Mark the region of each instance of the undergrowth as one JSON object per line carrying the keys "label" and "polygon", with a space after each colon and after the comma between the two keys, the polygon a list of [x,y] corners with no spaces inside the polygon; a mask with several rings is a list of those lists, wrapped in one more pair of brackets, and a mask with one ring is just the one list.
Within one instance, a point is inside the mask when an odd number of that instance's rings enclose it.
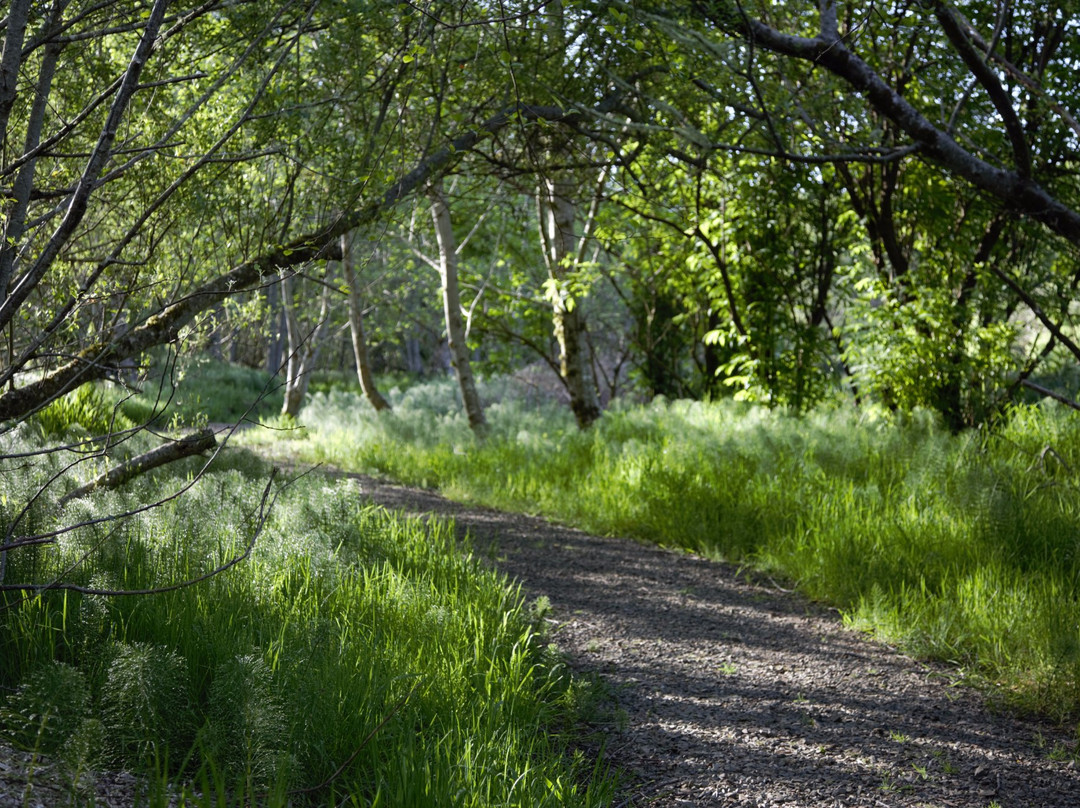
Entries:
{"label": "undergrowth", "polygon": [[156,427],[176,425],[201,426],[208,422],[221,423],[234,423],[243,419],[256,422],[273,418],[281,411],[283,396],[283,380],[267,372],[240,366],[198,355],[177,360],[161,355],[152,363],[146,378],[137,385],[137,392],[129,393],[110,389],[108,393],[119,401],[118,406],[125,417],[137,424],[152,422]]}
{"label": "undergrowth", "polygon": [[474,440],[456,406],[450,384],[419,386],[395,397],[395,413],[376,417],[357,396],[341,392],[315,396],[299,420],[312,426],[310,436],[280,449],[352,470],[380,473],[408,483],[437,487],[450,496],[496,507],[540,513],[597,532],[635,537],[749,565],[794,582],[810,597],[839,606],[849,621],[926,658],[944,660],[1022,708],[1063,719],[1080,713],[1080,488],[1080,418],[1056,408],[1018,408],[993,429],[955,436],[942,429],[928,412],[897,419],[837,407],[800,417],[733,403],[654,402],[648,406],[617,405],[587,432],[577,432],[567,411],[516,401],[507,388],[487,388],[491,436],[481,444]]}
{"label": "undergrowth", "polygon": [[[568,746],[580,691],[541,635],[519,591],[458,548],[451,524],[410,519],[364,504],[355,484],[312,475],[276,489],[276,500],[256,538],[268,469],[243,452],[234,452],[183,496],[128,519],[94,521],[151,502],[193,480],[198,460],[185,461],[138,479],[121,493],[104,492],[57,509],[55,483],[16,526],[20,536],[81,522],[53,545],[10,552],[5,584],[63,580],[96,590],[141,589],[190,579],[237,556],[256,537],[251,558],[195,586],[149,596],[126,597],[58,591],[0,593],[0,725],[6,741],[61,761],[75,789],[92,783],[94,772],[130,768],[150,774],[147,803],[163,804],[182,788],[186,805],[599,806],[609,801],[609,780]],[[0,520],[6,528],[62,457],[8,462],[0,481]],[[0,437],[6,457],[31,446],[36,438],[22,430]]]}

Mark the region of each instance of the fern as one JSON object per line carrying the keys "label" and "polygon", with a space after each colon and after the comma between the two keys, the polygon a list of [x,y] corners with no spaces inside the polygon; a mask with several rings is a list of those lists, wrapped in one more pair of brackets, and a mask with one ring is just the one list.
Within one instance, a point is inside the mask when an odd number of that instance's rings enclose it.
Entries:
{"label": "fern", "polygon": [[89,689],[83,672],[63,662],[52,661],[34,670],[8,699],[7,726],[8,736],[15,745],[25,749],[32,749],[45,754],[53,754],[74,735],[89,712],[90,698]]}
{"label": "fern", "polygon": [[240,655],[218,666],[210,688],[209,712],[214,722],[208,730],[209,741],[216,761],[228,771],[242,772],[249,790],[265,791],[276,778],[282,778],[285,761],[289,726],[280,699],[276,694],[271,668],[259,655]]}

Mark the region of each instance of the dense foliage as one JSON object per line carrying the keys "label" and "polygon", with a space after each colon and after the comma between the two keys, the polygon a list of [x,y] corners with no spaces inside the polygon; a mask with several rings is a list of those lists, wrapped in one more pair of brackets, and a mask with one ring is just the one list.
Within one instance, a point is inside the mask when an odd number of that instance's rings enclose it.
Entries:
{"label": "dense foliage", "polygon": [[924,411],[900,420],[827,407],[801,417],[756,405],[656,400],[648,406],[622,406],[608,412],[588,433],[580,433],[562,410],[528,401],[513,385],[491,388],[504,402],[490,408],[492,434],[481,444],[475,442],[454,406],[447,383],[411,389],[395,397],[396,414],[381,418],[365,415],[351,393],[316,395],[304,417],[314,427],[310,439],[290,443],[290,450],[346,468],[380,473],[486,505],[539,513],[597,532],[635,537],[745,564],[793,583],[809,595],[839,607],[847,619],[920,655],[946,661],[1016,703],[1061,717],[1080,710],[1080,605],[1076,597],[1080,566],[1075,544],[1080,518],[1073,470],[1080,465],[1080,431],[1066,408],[1017,408],[995,431],[953,436]]}
{"label": "dense foliage", "polygon": [[[311,368],[371,361],[378,368],[429,372],[479,361],[496,370],[540,360],[555,369],[583,426],[628,379],[648,394],[739,397],[803,409],[839,394],[903,410],[929,406],[956,429],[981,423],[1078,354],[1069,309],[1080,230],[1074,164],[1079,128],[1072,113],[1077,27],[1068,4],[895,4],[891,7],[706,3],[670,8],[605,0],[527,6],[361,2],[150,4],[58,2],[46,7],[19,0],[9,14],[0,108],[10,192],[0,259],[0,325],[6,333],[0,417],[16,422],[87,381],[113,375],[134,382],[149,348],[173,343],[285,372],[285,410],[295,416]],[[456,264],[441,286],[461,286],[462,335],[470,350],[456,357],[443,346],[436,255],[444,240],[430,218],[436,188],[453,232]],[[1051,384],[1051,392],[1069,399],[1076,390]]]}

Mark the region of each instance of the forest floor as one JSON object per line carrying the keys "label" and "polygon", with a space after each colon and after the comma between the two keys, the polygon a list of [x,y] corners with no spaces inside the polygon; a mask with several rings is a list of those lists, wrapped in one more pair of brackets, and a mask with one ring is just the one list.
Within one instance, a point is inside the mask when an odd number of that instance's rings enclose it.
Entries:
{"label": "forest floor", "polygon": [[[578,676],[599,681],[600,702],[587,717],[587,751],[617,772],[620,784],[615,806],[692,806],[822,808],[1075,808],[1080,805],[1080,769],[1075,735],[1057,726],[998,710],[950,668],[921,663],[844,626],[835,612],[733,566],[624,539],[598,537],[536,518],[454,503],[430,491],[402,487],[362,475],[350,474],[364,499],[411,514],[453,518],[461,535],[469,534],[474,553],[520,583],[527,598],[549,600],[549,636]],[[45,806],[67,804],[64,779],[43,761],[0,747],[0,805]],[[97,776],[83,793],[99,806],[125,806],[137,801],[138,784],[130,775]]]}
{"label": "forest floor", "polygon": [[461,534],[469,533],[475,553],[521,583],[527,597],[550,600],[551,638],[578,675],[599,677],[609,704],[597,711],[593,752],[622,775],[618,806],[726,806],[984,808],[1075,808],[1080,805],[1080,781],[1075,734],[995,708],[954,670],[918,662],[843,625],[837,613],[732,566],[623,539],[597,537],[535,518],[453,503],[432,492],[396,486],[367,476],[350,475],[369,500],[407,513],[453,517]]}

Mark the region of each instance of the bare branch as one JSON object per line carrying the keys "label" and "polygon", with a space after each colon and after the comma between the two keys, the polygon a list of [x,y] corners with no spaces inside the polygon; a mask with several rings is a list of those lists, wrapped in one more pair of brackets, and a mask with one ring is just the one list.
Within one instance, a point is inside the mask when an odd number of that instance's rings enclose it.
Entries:
{"label": "bare branch", "polygon": [[158,587],[125,590],[90,587],[57,581],[47,584],[0,584],[0,591],[29,591],[38,594],[48,591],[72,591],[87,595],[111,597],[156,595],[180,590],[196,585],[219,575],[248,559],[265,526],[271,510],[284,489],[279,489],[271,499],[270,494],[276,474],[276,468],[271,474],[264,489],[258,510],[257,519],[251,536],[242,552],[222,564],[203,574],[177,583]]}
{"label": "bare branch", "polygon": [[1080,411],[1080,403],[1077,402],[1063,395],[1042,386],[1027,379],[1021,379],[1021,385],[1050,398],[1051,398],[1075,410]]}
{"label": "bare branch", "polygon": [[1065,333],[1044,311],[1031,295],[1003,270],[995,265],[990,267],[991,271],[1011,289],[1047,329],[1076,359],[1080,360],[1080,347],[1071,339]]}
{"label": "bare branch", "polygon": [[1001,117],[1011,144],[1018,174],[1023,180],[1031,177],[1031,155],[1024,133],[1023,125],[1014,109],[1010,98],[997,77],[976,50],[953,9],[943,2],[936,2],[935,14],[947,36],[968,68],[986,92]]}
{"label": "bare branch", "polygon": [[758,20],[747,17],[730,3],[698,3],[694,4],[696,11],[720,30],[752,41],[757,45],[781,55],[815,64],[836,75],[864,96],[872,108],[891,121],[921,146],[920,154],[959,176],[1014,210],[1042,224],[1074,244],[1080,245],[1080,214],[1062,202],[1040,185],[1017,172],[1002,169],[987,162],[959,145],[953,138],[933,124],[893,88],[866,62],[840,42],[785,34]]}
{"label": "bare branch", "polygon": [[129,64],[100,135],[98,142],[73,194],[66,214],[33,265],[20,277],[7,298],[0,302],[0,328],[11,321],[19,307],[52,264],[62,247],[70,238],[86,213],[90,197],[98,178],[111,155],[111,148],[138,83],[141,72],[152,51],[168,4],[168,0],[156,0],[143,33]]}

